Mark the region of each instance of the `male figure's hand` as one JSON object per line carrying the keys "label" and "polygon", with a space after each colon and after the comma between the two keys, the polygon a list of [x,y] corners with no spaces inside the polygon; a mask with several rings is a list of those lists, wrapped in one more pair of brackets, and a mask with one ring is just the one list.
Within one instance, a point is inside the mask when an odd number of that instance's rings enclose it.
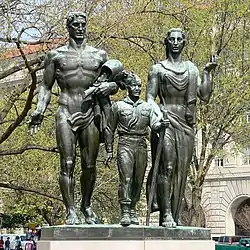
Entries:
{"label": "male figure's hand", "polygon": [[105,165],[108,166],[109,166],[109,164],[113,158],[113,152],[108,152],[106,158]]}
{"label": "male figure's hand", "polygon": [[35,111],[31,113],[29,123],[28,121],[29,131],[30,135],[32,135],[38,131],[40,130],[41,124],[43,120],[43,118],[44,116],[39,112],[35,110]]}
{"label": "male figure's hand", "polygon": [[96,94],[98,95],[102,95],[107,96],[114,92],[116,90],[117,86],[115,82],[101,82],[101,83],[97,90]]}

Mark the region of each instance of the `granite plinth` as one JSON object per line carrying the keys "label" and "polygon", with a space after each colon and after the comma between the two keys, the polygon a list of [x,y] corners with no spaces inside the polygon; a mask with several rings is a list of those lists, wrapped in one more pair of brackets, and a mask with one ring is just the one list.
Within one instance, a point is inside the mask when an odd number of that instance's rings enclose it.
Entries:
{"label": "granite plinth", "polygon": [[214,250],[215,246],[214,242],[211,239],[210,230],[205,228],[188,227],[166,228],[155,226],[156,227],[138,226],[121,227],[120,225],[76,225],[72,226],[66,225],[59,226],[43,227],[41,234],[41,239],[38,243],[38,250],[88,250],[102,249],[113,250],[153,250],[157,249],[180,250],[202,250]]}
{"label": "granite plinth", "polygon": [[42,229],[41,239],[50,241],[57,240],[123,240],[210,240],[211,238],[210,230],[205,228],[189,227],[166,228],[157,226],[153,227],[141,226],[135,226],[123,227],[119,225],[75,225],[71,226],[67,225],[58,226],[44,227]]}

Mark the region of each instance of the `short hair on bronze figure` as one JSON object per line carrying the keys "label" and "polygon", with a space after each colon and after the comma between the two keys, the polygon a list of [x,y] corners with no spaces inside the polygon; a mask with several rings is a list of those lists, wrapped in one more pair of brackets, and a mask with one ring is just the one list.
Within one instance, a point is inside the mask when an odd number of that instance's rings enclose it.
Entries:
{"label": "short hair on bronze figure", "polygon": [[67,16],[66,20],[67,28],[76,18],[80,17],[86,20],[86,13],[82,12],[69,12],[69,14]]}
{"label": "short hair on bronze figure", "polygon": [[183,42],[183,47],[185,47],[187,40],[187,36],[185,32],[180,28],[172,28],[167,31],[165,39],[164,38],[164,43],[166,47],[166,54],[167,58],[169,54],[168,45],[167,47],[169,36],[170,38],[170,34],[173,32],[180,32],[182,34]]}
{"label": "short hair on bronze figure", "polygon": [[128,74],[126,80],[126,88],[130,86],[132,83],[137,82],[141,83],[141,80],[139,76],[137,76],[133,71],[131,72],[126,73]]}

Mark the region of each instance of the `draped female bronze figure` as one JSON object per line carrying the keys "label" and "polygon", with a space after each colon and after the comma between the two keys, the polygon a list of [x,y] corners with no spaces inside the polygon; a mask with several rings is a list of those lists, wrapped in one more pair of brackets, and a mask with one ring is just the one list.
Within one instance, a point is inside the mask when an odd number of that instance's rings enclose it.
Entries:
{"label": "draped female bronze figure", "polygon": [[[162,148],[161,158],[156,183],[156,191],[151,208],[152,212],[160,210],[160,225],[166,227],[176,227],[179,221],[179,214],[186,184],[188,171],[192,158],[194,143],[194,131],[193,126],[196,121],[196,104],[197,96],[204,101],[208,101],[212,92],[212,83],[210,71],[217,66],[216,61],[211,61],[204,66],[201,80],[196,66],[190,61],[182,61],[182,51],[186,42],[186,35],[180,28],[173,28],[168,31],[164,42],[166,47],[166,60],[160,62],[152,66],[148,75],[148,81],[146,95],[147,102],[152,105],[157,113],[161,115],[161,108],[167,110],[169,122],[169,127],[166,128]],[[151,140],[153,166],[156,153],[156,146],[158,142],[158,137],[156,133],[152,133]],[[152,179],[153,167],[149,174],[147,185],[147,191],[150,192],[150,187]],[[157,105],[155,101],[158,96],[161,104]]]}

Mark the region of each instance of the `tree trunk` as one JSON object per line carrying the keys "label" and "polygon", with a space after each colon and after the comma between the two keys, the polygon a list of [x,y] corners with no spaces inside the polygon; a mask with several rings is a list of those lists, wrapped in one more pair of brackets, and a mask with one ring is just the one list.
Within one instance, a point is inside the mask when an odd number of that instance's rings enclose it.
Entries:
{"label": "tree trunk", "polygon": [[205,226],[205,220],[203,211],[200,204],[201,204],[202,187],[197,186],[193,186],[192,189],[192,195],[191,206],[189,210],[189,225],[192,226],[202,227]]}

